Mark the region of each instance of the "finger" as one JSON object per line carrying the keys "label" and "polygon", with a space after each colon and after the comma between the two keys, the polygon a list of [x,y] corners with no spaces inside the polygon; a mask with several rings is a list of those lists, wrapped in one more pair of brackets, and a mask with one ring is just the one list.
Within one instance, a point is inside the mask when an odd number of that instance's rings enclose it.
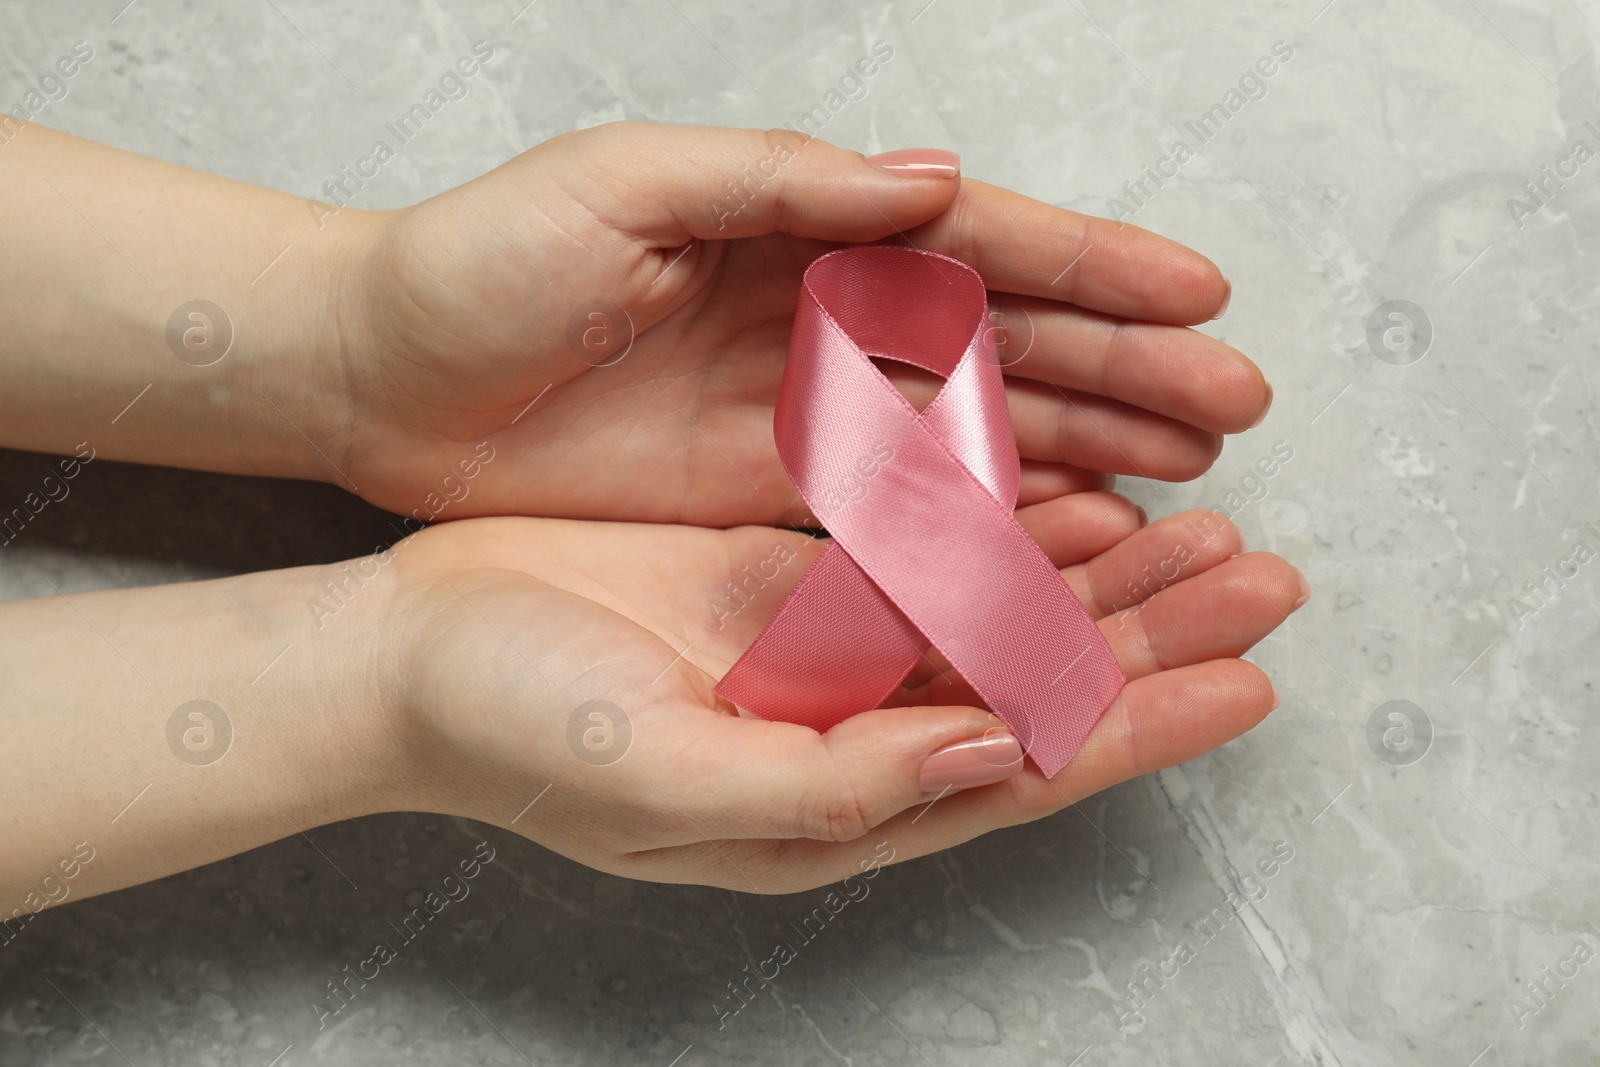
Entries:
{"label": "finger", "polygon": [[[1221,450],[1222,436],[1117,400],[1016,377],[1007,379],[1006,394],[1019,452],[1024,460],[1064,464],[1161,480],[1184,481],[1199,476],[1209,468]],[[879,367],[887,378],[919,411],[927,406],[942,387],[942,379],[918,368],[887,361]]]}
{"label": "finger", "polygon": [[[1056,567],[1061,568],[1069,585],[1097,619],[1113,610],[1109,603],[1102,607],[1093,600],[1092,581],[1084,562],[1116,549],[1148,522],[1143,510],[1121,495],[1103,490],[1084,490],[1016,509],[1017,520]],[[1177,528],[1171,517],[1162,523],[1159,537],[1136,540],[1131,551],[1111,557],[1114,569],[1100,571],[1100,584],[1114,588],[1123,577],[1130,582],[1142,578],[1139,567],[1160,567],[1163,556],[1173,552],[1167,543]],[[777,608],[818,548],[801,542],[802,566],[791,569],[792,580],[764,585],[753,594],[752,610],[731,629],[719,627],[731,639],[749,640]],[[947,673],[950,665],[936,649],[929,649],[905,680],[901,699],[913,704],[974,702],[969,689],[959,700],[943,701],[931,699],[922,688],[934,677]],[[818,522],[797,498],[791,508],[793,524],[804,525]],[[1211,565],[1211,555],[1205,555],[1190,571]],[[1210,543],[1232,545],[1233,540],[1221,541],[1212,533]],[[741,550],[754,558],[758,548],[754,546]],[[1131,605],[1138,599],[1130,594],[1122,603]],[[1206,514],[1197,511],[1189,518],[1199,520]],[[767,542],[761,541],[759,549],[767,552]]]}
{"label": "finger", "polygon": [[1015,797],[1018,808],[1032,817],[1049,812],[1128,779],[1194,759],[1256,726],[1278,703],[1277,693],[1265,673],[1254,665],[1239,659],[1222,659],[1181,667],[1131,681],[1113,702],[1071,764],[1051,782],[1033,774],[1018,782]]}
{"label": "finger", "polygon": [[[1132,502],[1095,500],[1097,494],[1085,494],[1082,501],[1072,497],[1055,505],[1017,512],[1019,520],[1029,516],[1024,524],[1060,566],[1063,579],[1094,620],[1101,621],[1123,609],[1137,605],[1162,590],[1204,572],[1238,553],[1241,539],[1237,530],[1223,515],[1199,510],[1168,516],[1144,528],[1128,527],[1143,520],[1143,516],[1127,514]],[[896,701],[905,704],[981,704],[982,700],[936,648],[928,648],[897,691]],[[1082,562],[1074,562],[1098,540],[1111,542]],[[1091,522],[1097,511],[1102,524],[1097,531]],[[1088,529],[1078,529],[1080,520]],[[1120,528],[1122,536],[1111,536]]]}
{"label": "finger", "polygon": [[1007,385],[1007,395],[1020,455],[1033,460],[1065,463],[1159,480],[1182,481],[1193,479],[1208,470],[1222,449],[1222,436],[1115,399],[1012,378]]}
{"label": "finger", "polygon": [[1184,325],[1206,321],[1224,307],[1231,287],[1213,262],[1189,248],[1137,227],[1069,211],[966,177],[951,209],[906,234],[915,245],[955,257],[980,271],[989,289],[1062,301],[1125,318]]}
{"label": "finger", "polygon": [[1222,659],[1171,670],[1130,682],[1106,712],[1075,759],[1053,779],[1048,780],[1030,764],[1024,772],[996,784],[955,793],[905,811],[855,840],[838,844],[805,839],[781,842],[730,841],[654,855],[658,874],[671,880],[700,882],[715,874],[728,875],[728,860],[755,874],[766,892],[796,892],[871,871],[873,864],[899,862],[949,848],[996,829],[1042,818],[1122,781],[1196,758],[1252,729],[1278,704],[1276,693],[1266,675],[1247,661]]}
{"label": "finger", "polygon": [[1093,617],[1099,619],[1142,602],[1177,583],[1200,574],[1240,553],[1243,538],[1236,526],[1217,510],[1196,509],[1159,519],[1085,563],[1063,569],[1063,576]]}
{"label": "finger", "polygon": [[[694,743],[676,754],[671,777],[684,785],[667,796],[686,816],[680,837],[684,843],[698,839],[811,839],[837,841],[856,839],[933,792],[971,787],[987,772],[989,782],[1022,769],[1022,750],[993,715],[970,706],[869,711],[855,715],[822,734],[795,724],[729,716],[706,718]],[[951,745],[967,754],[965,771],[928,789],[923,773],[931,758]],[[952,760],[946,754],[932,764],[935,774]]]}
{"label": "finger", "polygon": [[1217,433],[1236,433],[1257,425],[1270,407],[1271,389],[1257,365],[1231,346],[1194,330],[1177,326],[1131,321],[1031,297],[991,293],[991,316],[1002,327],[1005,340],[1000,358],[1007,375],[1049,383],[1071,390],[1098,394]]}
{"label": "finger", "polygon": [[1081,563],[1109,550],[1139,530],[1145,521],[1138,507],[1121,495],[1106,491],[1093,491],[1064,496],[1033,505],[1018,508],[1015,514],[1019,523],[1056,567],[1061,568]]}
{"label": "finger", "polygon": [[590,211],[616,229],[643,237],[657,247],[676,247],[694,238],[718,240],[779,232],[836,242],[869,242],[912,227],[945,210],[960,188],[955,168],[891,169],[869,162],[863,155],[793,131],[671,126],[617,121],[565,136],[561,149],[582,153],[586,178],[595,187],[579,194]]}
{"label": "finger", "polygon": [[1097,491],[1110,491],[1115,485],[1115,475],[1065,464],[1024,460],[1021,465],[1021,474],[1018,497],[1018,507],[1024,507],[1075,494]]}
{"label": "finger", "polygon": [[1261,552],[1242,555],[1165,589],[1145,601],[1099,622],[1125,675],[1131,679],[1182,666],[1242,655],[1274,630],[1310,598],[1309,587],[1302,573],[1274,554]]}

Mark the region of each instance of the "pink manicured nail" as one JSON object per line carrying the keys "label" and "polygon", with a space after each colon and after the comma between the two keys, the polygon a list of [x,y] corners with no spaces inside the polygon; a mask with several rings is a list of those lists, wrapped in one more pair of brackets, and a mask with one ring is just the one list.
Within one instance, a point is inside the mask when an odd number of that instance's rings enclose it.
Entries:
{"label": "pink manicured nail", "polygon": [[1231,281],[1225,279],[1226,290],[1224,299],[1218,309],[1211,317],[1212,322],[1219,319],[1226,313],[1231,299]]}
{"label": "pink manicured nail", "polygon": [[946,746],[929,756],[922,765],[919,784],[925,793],[937,793],[981,786],[1001,781],[1019,772],[1023,766],[1023,752],[1017,739],[1009,733],[995,728],[981,737]]}
{"label": "pink manicured nail", "polygon": [[879,168],[892,173],[914,176],[956,177],[959,173],[960,159],[958,154],[943,149],[919,148],[896,150],[868,157],[866,161]]}

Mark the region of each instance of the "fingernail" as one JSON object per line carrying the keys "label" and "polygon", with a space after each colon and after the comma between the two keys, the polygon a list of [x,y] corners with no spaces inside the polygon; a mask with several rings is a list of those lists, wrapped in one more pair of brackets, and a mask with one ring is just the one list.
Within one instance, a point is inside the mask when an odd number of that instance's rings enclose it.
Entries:
{"label": "fingernail", "polygon": [[938,793],[975,787],[999,782],[1018,773],[1023,768],[1023,752],[1017,739],[1007,732],[995,728],[981,737],[946,746],[930,755],[923,763],[920,773],[920,787],[926,793]]}
{"label": "fingernail", "polygon": [[1272,689],[1273,695],[1272,703],[1268,710],[1269,713],[1278,709],[1281,703],[1281,699],[1275,685],[1269,681],[1269,685]]}
{"label": "fingernail", "polygon": [[1307,602],[1311,594],[1309,583],[1304,573],[1297,570],[1300,592],[1298,597],[1292,606],[1291,611],[1297,610]]}
{"label": "fingernail", "polygon": [[1262,424],[1269,413],[1271,408],[1274,396],[1273,388],[1270,383],[1266,383],[1266,403],[1261,413],[1255,421],[1248,428],[1253,429]]}
{"label": "fingernail", "polygon": [[1211,317],[1211,322],[1219,319],[1226,313],[1231,299],[1231,281],[1224,279],[1226,288],[1224,298],[1221,304],[1217,310]]}
{"label": "fingernail", "polygon": [[1136,506],[1136,511],[1138,515],[1140,528],[1147,526],[1149,522],[1148,514],[1145,508],[1141,506]]}
{"label": "fingernail", "polygon": [[897,150],[878,154],[867,158],[867,162],[881,169],[892,173],[913,176],[955,177],[959,174],[960,158],[957,153],[941,149],[918,148]]}

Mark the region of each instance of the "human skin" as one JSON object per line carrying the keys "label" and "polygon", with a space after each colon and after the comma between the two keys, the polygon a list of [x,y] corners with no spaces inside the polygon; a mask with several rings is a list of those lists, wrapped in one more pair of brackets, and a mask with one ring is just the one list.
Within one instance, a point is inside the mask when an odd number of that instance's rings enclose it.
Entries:
{"label": "human skin", "polygon": [[[477,179],[403,211],[340,210],[28,126],[0,150],[5,242],[0,251],[0,445],[68,454],[86,439],[105,457],[240,473],[328,480],[393,511],[427,518],[443,505],[440,482],[467,446],[486,440],[503,456],[450,515],[519,514],[726,526],[742,523],[805,524],[809,514],[779,462],[770,429],[801,273],[816,256],[844,242],[902,240],[964,260],[982,273],[1008,337],[1008,396],[1023,463],[1022,504],[1108,484],[1111,473],[1182,481],[1206,471],[1229,434],[1261,420],[1272,395],[1258,368],[1230,346],[1186,327],[1221,312],[1231,289],[1215,265],[1197,253],[1139,228],[1072,213],[970,178],[886,171],[853,152],[786,132],[615,123],[550,139]],[[198,298],[220,305],[235,329],[232,349],[214,366],[194,367],[174,357],[165,331],[176,308]],[[626,309],[595,336],[632,344],[615,364],[568,343],[574,315],[596,300]],[[885,371],[919,405],[938,383],[907,366]]]}
{"label": "human skin", "polygon": [[[1131,503],[1113,493],[1091,490],[1020,509],[1019,518],[1098,621],[1129,680],[1072,763],[1049,781],[1030,763],[1006,781],[933,796],[920,786],[919,767],[936,750],[1000,728],[936,653],[912,674],[887,709],[863,713],[826,732],[737,715],[711,689],[822,548],[803,532],[751,526],[722,531],[682,526],[507,518],[467,520],[430,527],[354,567],[358,583],[336,564],[138,590],[73,593],[0,605],[0,821],[0,917],[31,911],[42,879],[82,841],[96,852],[69,883],[69,900],[153,879],[327,823],[378,811],[417,810],[463,815],[513,830],[596,869],[640,879],[711,884],[749,892],[791,892],[843,879],[890,841],[896,862],[948,847],[993,829],[1042,817],[1116,782],[1197,756],[1251,728],[1278,703],[1268,678],[1239,656],[1284,620],[1308,595],[1300,573],[1271,553],[1243,553],[1233,526],[1196,538],[1193,512],[1143,526]],[[234,738],[221,759],[202,765],[182,759],[166,733],[175,709],[196,698],[214,702],[230,720]],[[583,704],[607,700],[631,726],[631,745],[611,764],[586,762],[569,742],[569,721]],[[796,554],[746,609],[730,616],[711,607],[723,584],[782,544]],[[1184,542],[1194,558],[1172,584],[1130,606],[1126,589]],[[310,608],[341,583],[343,607],[330,616]]]}
{"label": "human skin", "polygon": [[[324,822],[385,810],[440,810],[510,827],[587,864],[628,876],[785,892],[837,880],[875,852],[867,831],[892,833],[901,860],[1040,815],[1127,777],[1199,755],[1255,724],[1277,701],[1263,674],[1237,658],[1305,600],[1304,578],[1277,557],[1240,551],[1231,525],[1200,547],[1179,580],[1134,609],[1119,599],[1191,534],[1101,490],[1111,472],[1191,478],[1215,459],[1221,436],[1262,418],[1271,390],[1244,356],[1187,328],[1225,305],[1229,286],[1208,260],[1152,234],[1059,211],[974,180],[892,174],[847,151],[812,141],[731,216],[721,183],[773,150],[782,133],[611,125],[549,141],[460,189],[402,212],[313,211],[302,201],[28,126],[0,149],[6,239],[0,257],[0,445],[233,472],[327,479],[403,514],[425,509],[483,441],[496,451],[451,516],[527,512],[658,525],[505,518],[447,523],[402,542],[331,618],[309,606],[342,571],[308,568],[155,589],[66,595],[0,606],[0,811],[8,846],[0,855],[0,917],[12,913],[80,841],[97,850],[71,881],[72,899],[182,870]],[[772,405],[801,270],[832,243],[896,235],[973,263],[1033,336],[1007,387],[1025,465],[1020,518],[1104,626],[1132,681],[1068,770],[1048,782],[1035,770],[929,801],[917,772],[931,753],[996,729],[936,654],[910,677],[896,708],[859,715],[827,733],[734,716],[710,692],[817,550],[804,534],[770,528],[808,518],[771,446]],[[571,311],[595,298],[624,305],[639,333],[623,361],[590,367],[565,342]],[[224,307],[237,335],[226,357],[204,368],[175,359],[165,332],[174,308],[199,297]],[[166,741],[172,712],[195,698],[216,702],[236,727],[232,747],[214,764],[185,763]],[[610,700],[634,725],[633,747],[610,767],[583,762],[566,741],[570,716],[590,700]],[[750,609],[722,619],[707,604],[741,567],[768,557],[776,538],[798,554]],[[886,372],[916,402],[936,383],[894,368]]]}

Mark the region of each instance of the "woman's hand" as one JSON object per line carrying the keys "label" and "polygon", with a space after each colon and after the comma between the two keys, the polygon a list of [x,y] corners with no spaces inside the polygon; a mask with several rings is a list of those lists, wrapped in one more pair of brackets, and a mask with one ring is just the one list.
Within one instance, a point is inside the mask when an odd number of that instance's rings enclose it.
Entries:
{"label": "woman's hand", "polygon": [[[1019,517],[1102,627],[1130,681],[1075,760],[1052,781],[1019,762],[1014,742],[935,653],[908,679],[888,709],[857,715],[827,732],[740,716],[715,698],[712,688],[798,580],[822,547],[803,534],[755,526],[727,530],[521,519],[481,519],[430,527],[395,548],[381,646],[386,652],[396,764],[386,777],[410,784],[403,806],[465,815],[511,828],[589,866],[638,879],[712,884],[743,891],[791,892],[838,880],[869,865],[941,850],[995,828],[1038,818],[1127,778],[1196,757],[1249,729],[1278,704],[1272,685],[1257,667],[1236,658],[1283,621],[1306,597],[1296,569],[1267,552],[1239,555],[1239,533],[1210,513],[1192,511],[1142,527],[1132,505],[1115,494],[1089,491],[1021,509]],[[963,767],[928,759],[943,748],[976,740],[988,741]],[[745,604],[728,598],[727,583],[776,571]]]}
{"label": "woman's hand", "polygon": [[[1190,512],[1143,527],[1131,503],[1095,490],[1020,509],[1019,518],[1100,624],[1130,680],[1072,764],[1047,782],[933,651],[884,710],[857,715],[821,736],[807,727],[742,717],[719,705],[711,689],[821,550],[802,533],[750,526],[729,530],[510,518],[443,523],[359,561],[144,589],[58,595],[0,605],[0,807],[11,827],[0,861],[0,898],[21,917],[48,904],[147,881],[333,821],[384,810],[424,810],[463,815],[511,828],[592,867],[632,877],[782,893],[838,880],[869,863],[918,856],[1052,811],[1124,779],[1197,756],[1250,728],[1277,703],[1261,671],[1236,658],[1280,623],[1305,597],[1301,575],[1270,553],[1238,554],[1238,532],[1212,513]],[[41,878],[65,861],[73,867],[69,893]],[[965,757],[934,754],[978,740]]]}
{"label": "woman's hand", "polygon": [[[0,263],[0,445],[231,472],[325,479],[418,520],[497,513],[707,524],[799,524],[809,517],[776,455],[771,420],[803,269],[839,243],[902,239],[973,264],[991,288],[1023,469],[1022,504],[1107,485],[1109,472],[1186,480],[1206,470],[1227,434],[1262,418],[1271,394],[1257,367],[1230,347],[1185,327],[1221,312],[1230,288],[1208,259],[1143,230],[1075,214],[939,169],[897,170],[795,132],[611,124],[551,139],[482,177],[402,212],[345,210],[156,161],[29,125],[0,152],[0,180],[19,192],[0,206],[9,254]],[[887,373],[917,403],[930,398],[938,383],[898,364]],[[500,458],[472,479],[461,466],[487,454]]]}
{"label": "woman's hand", "polygon": [[[1227,434],[1262,418],[1271,394],[1257,367],[1229,346],[1184,327],[1221,312],[1230,287],[1208,259],[1146,231],[1064,211],[938,168],[897,171],[798,133],[617,123],[554,138],[469,183],[402,212],[340,210],[28,126],[0,153],[0,178],[20,191],[0,208],[10,252],[0,270],[0,445],[67,454],[86,446],[109,458],[241,473],[325,479],[418,520],[519,513],[712,525],[804,523],[808,514],[776,456],[771,419],[801,277],[811,260],[841,243],[904,239],[973,264],[991,288],[1023,466],[1022,504],[1107,485],[1109,472],[1186,480],[1206,470]],[[899,365],[887,373],[916,403],[930,399],[938,383]],[[462,475],[463,455],[503,456],[474,480]]]}
{"label": "woman's hand", "polygon": [[[1178,480],[1198,476],[1216,459],[1223,433],[1241,431],[1262,419],[1272,395],[1257,367],[1231,347],[1184,327],[1221,313],[1231,290],[1215,266],[1198,254],[1146,231],[1065,211],[940,169],[887,170],[854,153],[786,130],[762,131],[615,123],[550,139],[485,176],[402,212],[341,214],[334,222],[346,274],[338,317],[342,375],[323,420],[336,468],[373,503],[425,519],[450,506],[447,516],[526,514],[711,525],[803,523],[809,514],[777,459],[771,419],[802,273],[814,258],[841,243],[900,239],[968,261],[983,274],[1003,333],[1011,406],[1024,467],[1022,504],[1108,484],[1101,471]],[[459,477],[441,486],[463,449],[486,439],[505,458],[468,487]],[[938,382],[898,366],[890,376],[916,403],[929,400]]]}

